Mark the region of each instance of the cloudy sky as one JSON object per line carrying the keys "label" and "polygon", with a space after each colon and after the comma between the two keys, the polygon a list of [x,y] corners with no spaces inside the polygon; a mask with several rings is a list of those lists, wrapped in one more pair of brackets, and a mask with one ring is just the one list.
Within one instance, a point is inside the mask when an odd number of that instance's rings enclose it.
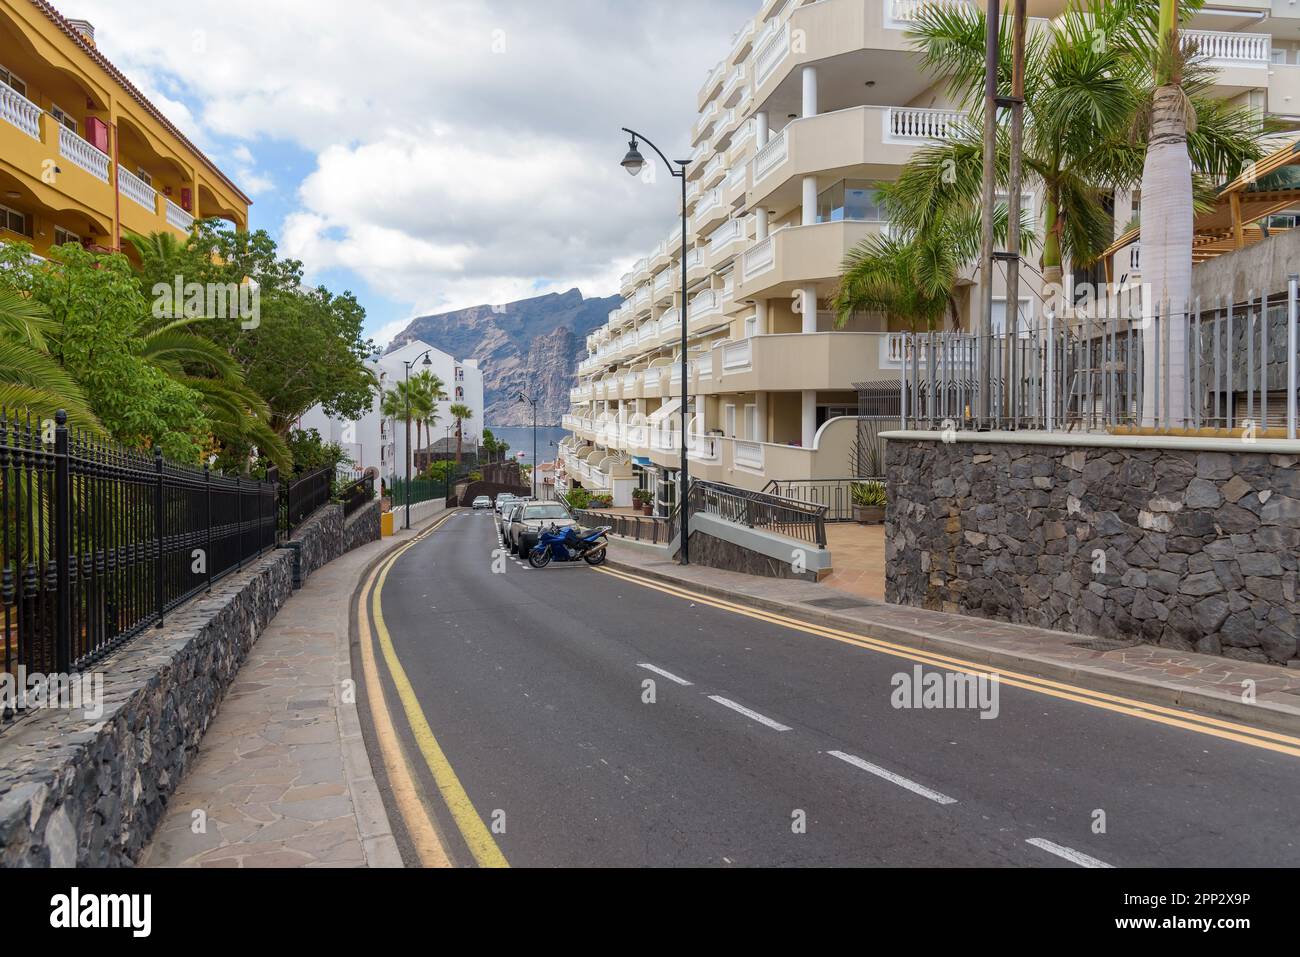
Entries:
{"label": "cloudy sky", "polygon": [[650,183],[630,177],[617,166],[627,145],[619,127],[640,128],[674,158],[686,154],[698,89],[745,17],[757,12],[756,0],[223,0],[55,0],[63,14],[92,20],[100,48],[253,197],[252,226],[270,231],[286,254],[303,260],[313,281],[356,292],[368,310],[370,334],[382,343],[415,315],[578,287],[589,297],[615,294],[618,276],[672,230],[678,195],[670,176]]}

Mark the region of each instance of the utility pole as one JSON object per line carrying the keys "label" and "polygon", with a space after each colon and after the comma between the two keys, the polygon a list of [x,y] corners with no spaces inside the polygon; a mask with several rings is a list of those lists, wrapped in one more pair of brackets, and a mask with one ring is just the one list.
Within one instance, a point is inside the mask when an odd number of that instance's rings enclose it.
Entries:
{"label": "utility pole", "polygon": [[1022,163],[1024,107],[1026,0],[1014,0],[1012,47],[1012,93],[1009,102],[1011,113],[1008,213],[1007,270],[1007,325],[1009,338],[1006,352],[1005,387],[1006,410],[1005,419],[1013,429],[1018,427],[1019,339],[1019,280],[1022,191]]}
{"label": "utility pole", "polygon": [[976,413],[980,428],[987,428],[991,411],[992,366],[992,331],[994,238],[993,221],[995,194],[997,112],[997,85],[1000,51],[999,46],[1000,0],[987,0],[986,15],[986,70],[984,103],[982,213],[980,277],[982,296],[977,345],[979,387]]}

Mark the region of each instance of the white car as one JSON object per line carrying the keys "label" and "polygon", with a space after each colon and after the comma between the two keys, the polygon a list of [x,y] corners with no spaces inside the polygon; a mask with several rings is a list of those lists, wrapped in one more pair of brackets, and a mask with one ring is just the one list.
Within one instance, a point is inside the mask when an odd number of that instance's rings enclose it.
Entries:
{"label": "white car", "polygon": [[485,509],[492,509],[493,505],[491,498],[485,495],[480,495],[473,500],[472,507],[474,510]]}
{"label": "white car", "polygon": [[517,498],[513,493],[507,493],[498,494],[495,505],[495,510],[499,515],[504,513],[505,507]]}

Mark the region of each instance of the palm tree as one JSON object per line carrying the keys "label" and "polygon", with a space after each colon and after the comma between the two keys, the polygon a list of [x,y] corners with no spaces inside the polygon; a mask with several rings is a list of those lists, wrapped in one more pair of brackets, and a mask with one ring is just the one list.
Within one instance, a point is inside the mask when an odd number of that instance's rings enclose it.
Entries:
{"label": "palm tree", "polygon": [[388,418],[404,420],[406,425],[406,466],[408,475],[411,467],[411,454],[410,429],[415,413],[414,405],[411,400],[412,392],[409,381],[398,381],[394,387],[385,391],[381,400],[381,414]]}
{"label": "palm tree", "polygon": [[421,371],[411,382],[416,394],[413,398],[416,408],[417,437],[422,427],[425,438],[422,448],[428,448],[432,441],[432,428],[438,421],[438,404],[447,399],[445,385],[439,376],[426,369]]}
{"label": "palm tree", "polygon": [[[956,215],[952,213],[920,230],[903,228],[868,238],[850,251],[843,262],[841,279],[833,301],[837,327],[842,327],[855,313],[875,310],[906,321],[911,330],[939,328],[946,312],[954,329],[961,324],[954,292],[961,268],[978,255],[980,246],[980,221],[973,208]],[[999,241],[1006,241],[1008,215],[1006,205],[999,205],[995,213],[995,235]],[[1028,252],[1035,238],[1029,213],[1022,213],[1022,252]],[[892,184],[881,184],[878,198],[887,213],[896,206]]]}
{"label": "palm tree", "polygon": [[53,416],[58,409],[65,409],[70,423],[98,435],[104,431],[83,390],[48,351],[46,337],[55,331],[45,309],[41,304],[14,290],[0,287],[0,409],[25,409],[39,417]]}
{"label": "palm tree", "polygon": [[449,409],[449,414],[456,420],[456,438],[457,442],[456,455],[456,464],[460,465],[462,454],[462,423],[473,419],[473,410],[463,403],[453,403]]}
{"label": "palm tree", "polygon": [[[1113,239],[1113,223],[1103,204],[1112,190],[1136,188],[1141,178],[1147,135],[1133,136],[1134,123],[1152,96],[1151,75],[1143,58],[1155,29],[1153,0],[1074,0],[1048,30],[1031,31],[1026,40],[1023,164],[1028,182],[1039,186],[1044,198],[1041,265],[1044,283],[1059,287],[1065,262],[1090,263]],[[960,124],[951,140],[920,150],[904,168],[893,191],[897,222],[922,233],[934,222],[978,207],[982,180],[982,130],[975,124]],[[937,5],[924,7],[910,35],[929,71],[946,79],[952,95],[963,108],[973,109],[983,100],[985,64],[985,14]],[[1204,120],[1187,141],[1198,170],[1207,174],[1235,174],[1260,153],[1254,139],[1256,120],[1248,109],[1208,103],[1204,88],[1189,98]],[[998,92],[1010,94],[1010,18],[1005,18],[999,30],[1003,51]],[[1009,135],[1000,127],[997,138],[997,181],[1005,187],[1009,173]],[[1185,197],[1190,211],[1190,186]]]}

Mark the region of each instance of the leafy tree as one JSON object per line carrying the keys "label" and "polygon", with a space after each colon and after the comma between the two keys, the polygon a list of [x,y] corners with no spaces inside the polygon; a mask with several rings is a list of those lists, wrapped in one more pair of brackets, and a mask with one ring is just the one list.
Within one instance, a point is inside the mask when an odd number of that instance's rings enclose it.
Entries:
{"label": "leafy tree", "polygon": [[341,465],[351,464],[351,460],[340,444],[324,442],[316,428],[291,430],[287,438],[287,446],[292,458],[293,474],[303,474],[327,467],[334,471]]}
{"label": "leafy tree", "polygon": [[432,427],[438,423],[438,403],[446,400],[447,396],[444,384],[440,377],[425,368],[410,381],[416,394],[413,398],[415,405],[417,428],[423,428],[425,440],[421,448],[429,448],[432,443]]}
{"label": "leafy tree", "polygon": [[456,437],[457,441],[456,456],[457,466],[461,463],[462,451],[463,423],[473,419],[473,409],[462,403],[454,403],[449,408],[449,413],[456,421]]}
{"label": "leafy tree", "polygon": [[0,408],[16,412],[24,408],[39,417],[52,416],[60,408],[68,412],[70,424],[102,435],[103,427],[91,409],[89,400],[76,382],[49,353],[46,337],[53,329],[46,310],[40,303],[11,289],[0,287]]}
{"label": "leafy tree", "polygon": [[159,367],[145,351],[142,327],[150,312],[128,259],[118,254],[97,255],[73,243],[51,250],[51,264],[31,264],[23,247],[0,248],[0,266],[11,289],[25,290],[45,310],[50,323],[44,335],[50,355],[83,390],[95,414],[112,437],[129,446],[158,446],[176,461],[195,462],[210,448],[211,424],[205,413],[202,394]]}

